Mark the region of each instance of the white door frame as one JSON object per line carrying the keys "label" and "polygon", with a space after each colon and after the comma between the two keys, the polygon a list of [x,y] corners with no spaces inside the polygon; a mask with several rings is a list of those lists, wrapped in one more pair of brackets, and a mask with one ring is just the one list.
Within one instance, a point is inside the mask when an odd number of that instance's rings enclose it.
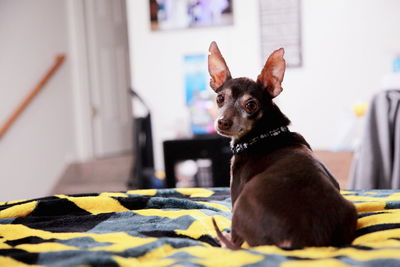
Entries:
{"label": "white door frame", "polygon": [[[99,100],[100,91],[93,91],[98,89],[95,85],[100,80],[94,68],[92,52],[97,51],[96,42],[91,41],[89,34],[94,32],[89,32],[88,16],[89,16],[88,10],[85,9],[90,0],[67,0],[67,13],[68,20],[70,53],[69,57],[71,66],[71,72],[73,88],[74,117],[75,123],[75,133],[77,157],[78,161],[86,161],[100,156],[104,156],[105,152],[100,149],[103,144],[96,140],[96,136],[104,133],[94,124],[94,119],[100,119],[96,115],[96,111],[93,105],[97,105],[98,110],[102,110],[102,106]],[[125,72],[130,75],[129,69]],[[132,126],[127,125],[130,131]],[[126,87],[126,94],[128,97],[128,92]],[[131,108],[128,108],[131,114]],[[128,101],[128,105],[132,102]],[[129,123],[133,122],[129,119]]]}
{"label": "white door frame", "polygon": [[74,117],[75,121],[75,133],[77,153],[77,159],[80,161],[86,161],[95,158],[94,149],[93,127],[92,122],[93,111],[91,103],[88,48],[85,16],[84,1],[86,0],[68,0],[67,3],[68,31],[70,43],[70,54],[67,60],[69,59],[71,66],[71,72],[73,88]]}
{"label": "white door frame", "polygon": [[129,59],[129,47],[126,12],[126,4],[125,0],[85,0],[84,2],[87,36],[87,41],[89,65],[91,100],[92,105],[96,115],[92,118],[94,149],[94,153],[96,157],[106,157],[131,152],[132,148],[132,102],[128,89],[131,85]]}

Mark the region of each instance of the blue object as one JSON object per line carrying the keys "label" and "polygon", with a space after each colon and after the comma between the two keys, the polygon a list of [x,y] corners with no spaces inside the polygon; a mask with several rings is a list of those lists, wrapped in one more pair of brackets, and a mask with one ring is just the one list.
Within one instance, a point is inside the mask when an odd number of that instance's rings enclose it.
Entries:
{"label": "blue object", "polygon": [[393,64],[393,72],[400,72],[400,55],[399,55],[394,59]]}

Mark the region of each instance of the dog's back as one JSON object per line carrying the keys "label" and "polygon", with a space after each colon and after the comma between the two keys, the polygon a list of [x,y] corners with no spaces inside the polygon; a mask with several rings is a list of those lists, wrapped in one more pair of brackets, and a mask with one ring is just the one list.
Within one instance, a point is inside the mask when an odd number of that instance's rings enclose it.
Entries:
{"label": "dog's back", "polygon": [[293,144],[302,140],[294,133],[289,133],[278,138],[283,139],[288,139],[286,145],[284,140],[274,140],[282,145],[262,154],[262,146],[255,149],[261,151],[249,151],[248,153],[236,156],[233,160],[233,188],[237,184],[241,184],[239,191],[233,193],[234,205],[232,222],[233,236],[237,235],[239,240],[245,240],[251,246],[270,244],[274,244],[286,247],[321,246],[333,245],[337,246],[350,244],[354,237],[357,218],[354,205],[342,197],[336,185],[321,164],[313,156],[311,151],[306,144]]}

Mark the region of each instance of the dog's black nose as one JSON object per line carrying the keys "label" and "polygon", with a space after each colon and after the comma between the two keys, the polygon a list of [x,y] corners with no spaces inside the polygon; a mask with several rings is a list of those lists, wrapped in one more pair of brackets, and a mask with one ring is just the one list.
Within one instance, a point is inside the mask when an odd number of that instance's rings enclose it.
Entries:
{"label": "dog's black nose", "polygon": [[229,119],[219,119],[218,121],[218,125],[219,129],[223,130],[227,130],[230,129],[233,124],[233,121]]}

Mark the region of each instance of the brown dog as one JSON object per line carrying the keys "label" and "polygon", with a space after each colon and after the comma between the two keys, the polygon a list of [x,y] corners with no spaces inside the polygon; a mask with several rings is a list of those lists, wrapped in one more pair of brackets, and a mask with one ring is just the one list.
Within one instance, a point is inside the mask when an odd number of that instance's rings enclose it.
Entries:
{"label": "brown dog", "polygon": [[278,49],[271,54],[256,81],[246,78],[232,78],[229,70],[215,42],[212,42],[209,49],[208,65],[211,78],[210,85],[217,94],[218,116],[215,126],[218,133],[231,138],[231,147],[234,154],[231,165],[231,195],[233,211],[232,222],[232,229],[230,237],[221,233],[214,221],[219,240],[226,248],[239,249],[245,240],[250,246],[265,245],[276,245],[282,247],[328,246],[340,246],[350,244],[354,237],[357,223],[357,215],[354,205],[340,194],[338,184],[323,165],[314,157],[309,145],[302,136],[288,130],[289,120],[274,103],[273,99],[282,92],[281,86],[286,66],[283,49]]}

